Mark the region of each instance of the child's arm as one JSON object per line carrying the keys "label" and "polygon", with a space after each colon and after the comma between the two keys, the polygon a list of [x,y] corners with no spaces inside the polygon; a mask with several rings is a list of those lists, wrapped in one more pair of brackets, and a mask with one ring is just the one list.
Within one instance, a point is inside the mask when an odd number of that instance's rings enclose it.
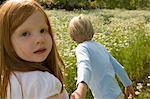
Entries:
{"label": "child's arm", "polygon": [[126,92],[127,97],[130,93],[132,96],[135,96],[135,94],[134,90],[132,86],[132,83],[127,74],[125,70],[124,69],[124,68],[113,56],[109,54],[110,60],[112,64],[114,70],[117,75],[121,81],[124,85],[127,93]]}
{"label": "child's arm", "polygon": [[84,82],[80,82],[82,83],[79,83],[76,90],[71,94],[70,99],[85,99],[86,97],[86,95],[88,87],[86,83]]}
{"label": "child's arm", "polygon": [[92,68],[90,64],[90,58],[89,58],[90,56],[86,47],[77,47],[76,49],[77,65],[77,81],[76,86],[77,84],[77,89],[71,94],[70,98],[73,99],[85,99],[88,86],[91,79],[92,73]]}
{"label": "child's arm", "polygon": [[110,54],[109,53],[110,61],[111,63],[115,72],[121,81],[124,85],[126,87],[132,84],[132,83],[127,74],[126,71],[125,71],[123,66]]}

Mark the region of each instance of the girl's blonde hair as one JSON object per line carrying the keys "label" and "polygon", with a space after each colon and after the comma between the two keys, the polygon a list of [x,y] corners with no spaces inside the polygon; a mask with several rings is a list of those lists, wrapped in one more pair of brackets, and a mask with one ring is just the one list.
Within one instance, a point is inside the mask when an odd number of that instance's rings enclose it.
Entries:
{"label": "girl's blonde hair", "polygon": [[72,34],[79,35],[77,34],[81,35],[79,34],[88,35],[90,34],[91,35],[92,34],[93,36],[94,32],[93,27],[91,22],[85,15],[81,14],[80,15],[73,18],[71,20],[69,24],[69,28],[67,29],[69,29],[69,33]]}
{"label": "girl's blonde hair", "polygon": [[[55,76],[61,81],[62,85],[63,85],[63,77],[60,66],[64,66],[64,64],[57,50],[56,46],[52,32],[50,23],[47,16],[41,7],[36,1],[32,0],[7,0],[0,8],[0,99],[5,99],[7,95],[7,86],[9,83],[10,75],[16,71],[20,71],[25,72],[37,70],[42,71],[47,71],[54,75]],[[53,41],[52,48],[52,49],[45,61],[39,64],[40,63],[36,63],[25,61],[18,57],[13,48],[11,42],[10,38],[13,32],[21,25],[25,22],[27,18],[33,14],[37,10],[41,12],[45,17],[45,19],[49,28],[49,32],[52,38],[52,43]],[[63,86],[62,87],[63,90]]]}

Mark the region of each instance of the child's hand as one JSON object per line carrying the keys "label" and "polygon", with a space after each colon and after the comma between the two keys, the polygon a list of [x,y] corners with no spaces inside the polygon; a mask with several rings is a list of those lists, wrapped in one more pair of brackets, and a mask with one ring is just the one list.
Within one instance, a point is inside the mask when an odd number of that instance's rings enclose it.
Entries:
{"label": "child's hand", "polygon": [[129,86],[125,88],[125,92],[126,96],[129,96],[128,99],[132,99],[133,95],[134,97],[135,95],[134,89],[132,85],[129,85]]}
{"label": "child's hand", "polygon": [[84,98],[77,90],[75,91],[71,94],[70,99],[84,99]]}
{"label": "child's hand", "polygon": [[82,82],[79,83],[77,89],[71,94],[70,99],[85,99],[86,95],[86,94],[88,87],[86,83],[82,81]]}

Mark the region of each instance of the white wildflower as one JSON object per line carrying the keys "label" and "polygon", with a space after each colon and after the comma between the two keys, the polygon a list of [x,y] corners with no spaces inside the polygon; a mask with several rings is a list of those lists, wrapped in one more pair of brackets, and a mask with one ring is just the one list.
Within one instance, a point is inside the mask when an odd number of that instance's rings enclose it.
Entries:
{"label": "white wildflower", "polygon": [[147,83],[147,86],[150,87],[150,83]]}
{"label": "white wildflower", "polygon": [[135,94],[138,95],[141,93],[139,91],[135,91]]}

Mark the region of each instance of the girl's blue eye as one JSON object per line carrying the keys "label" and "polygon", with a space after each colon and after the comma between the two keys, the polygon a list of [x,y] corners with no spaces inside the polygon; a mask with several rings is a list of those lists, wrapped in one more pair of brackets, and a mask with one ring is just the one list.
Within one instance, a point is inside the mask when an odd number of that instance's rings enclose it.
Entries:
{"label": "girl's blue eye", "polygon": [[20,35],[23,36],[29,36],[30,34],[30,32],[24,32]]}

